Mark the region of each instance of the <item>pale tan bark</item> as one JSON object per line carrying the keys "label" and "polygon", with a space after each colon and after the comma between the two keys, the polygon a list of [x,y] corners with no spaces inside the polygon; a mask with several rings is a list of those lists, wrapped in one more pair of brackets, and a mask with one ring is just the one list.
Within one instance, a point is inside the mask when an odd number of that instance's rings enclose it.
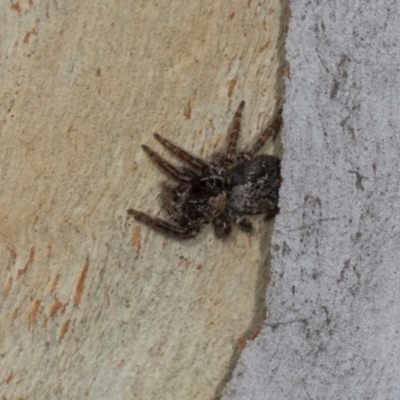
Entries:
{"label": "pale tan bark", "polygon": [[263,320],[270,224],[259,218],[255,220],[257,234],[249,236],[236,229],[227,241],[216,240],[209,226],[194,240],[183,242],[172,240],[135,223],[125,212],[131,207],[156,214],[160,208],[160,184],[165,178],[140,149],[142,142],[161,150],[151,134],[156,131],[203,158],[226,145],[226,131],[240,99],[246,100],[241,147],[250,144],[271,119],[282,99],[284,12],[281,2],[274,0],[262,2],[242,1],[216,2],[126,1],[10,2],[2,0],[0,18],[1,61],[0,190],[0,251],[2,266],[0,395],[6,398],[45,399],[211,399],[218,396],[235,363],[245,339],[254,332]]}

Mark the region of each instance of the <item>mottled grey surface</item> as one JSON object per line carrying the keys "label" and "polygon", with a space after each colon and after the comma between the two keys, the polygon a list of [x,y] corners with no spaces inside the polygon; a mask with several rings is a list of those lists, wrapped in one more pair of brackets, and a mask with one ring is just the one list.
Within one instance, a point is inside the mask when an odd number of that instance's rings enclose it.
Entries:
{"label": "mottled grey surface", "polygon": [[287,100],[284,112],[285,121],[283,171],[284,182],[281,191],[281,213],[276,219],[273,247],[272,281],[267,293],[268,317],[258,338],[247,345],[225,392],[224,400],[245,399],[400,399],[400,131],[400,56],[399,43],[400,21],[399,3],[395,0],[335,2],[313,0],[291,2],[292,16],[287,44],[291,74],[287,89]]}

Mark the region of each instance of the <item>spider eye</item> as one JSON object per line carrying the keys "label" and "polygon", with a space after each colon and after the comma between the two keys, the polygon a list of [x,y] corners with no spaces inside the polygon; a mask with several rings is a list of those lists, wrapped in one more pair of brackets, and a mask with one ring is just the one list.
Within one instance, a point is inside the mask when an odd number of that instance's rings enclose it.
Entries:
{"label": "spider eye", "polygon": [[189,199],[187,202],[188,205],[196,207],[206,206],[208,203],[208,201],[209,197],[194,197],[196,198]]}

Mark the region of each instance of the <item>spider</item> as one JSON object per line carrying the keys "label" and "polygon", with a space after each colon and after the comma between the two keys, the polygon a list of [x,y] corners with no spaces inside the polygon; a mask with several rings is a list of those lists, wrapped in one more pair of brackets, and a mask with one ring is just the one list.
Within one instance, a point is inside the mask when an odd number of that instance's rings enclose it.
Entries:
{"label": "spider", "polygon": [[203,225],[213,223],[216,236],[220,238],[230,235],[232,221],[245,231],[252,231],[252,225],[243,215],[274,213],[278,211],[279,188],[281,183],[280,170],[280,159],[271,155],[257,154],[272,134],[278,132],[282,123],[281,110],[249,151],[243,152],[236,152],[236,146],[240,130],[242,112],[246,103],[242,100],[235,114],[229,134],[229,141],[225,153],[213,156],[208,162],[194,156],[155,133],[154,138],[174,155],[188,165],[179,170],[165,160],[147,146],[142,144],[143,149],[148,155],[165,173],[178,182],[173,188],[164,184],[162,196],[163,207],[169,215],[172,223],[132,209],[126,211],[139,222],[168,235],[186,239],[196,237]]}

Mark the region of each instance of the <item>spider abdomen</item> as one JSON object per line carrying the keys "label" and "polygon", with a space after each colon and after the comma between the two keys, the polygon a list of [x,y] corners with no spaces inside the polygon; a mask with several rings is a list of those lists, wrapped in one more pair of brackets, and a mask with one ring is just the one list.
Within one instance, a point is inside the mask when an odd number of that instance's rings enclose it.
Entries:
{"label": "spider abdomen", "polygon": [[227,207],[235,212],[243,214],[261,214],[273,210],[277,207],[279,197],[280,177],[280,160],[276,157],[265,155],[258,155],[252,159],[240,162],[231,167],[227,172]]}

